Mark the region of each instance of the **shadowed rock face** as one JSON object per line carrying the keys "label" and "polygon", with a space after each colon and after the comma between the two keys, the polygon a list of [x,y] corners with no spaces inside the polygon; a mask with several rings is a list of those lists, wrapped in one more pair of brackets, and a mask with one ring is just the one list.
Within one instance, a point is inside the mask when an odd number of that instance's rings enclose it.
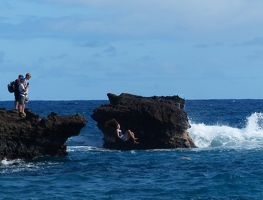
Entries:
{"label": "shadowed rock face", "polygon": [[[150,97],[143,97],[124,93],[118,96],[114,94],[109,93],[108,96],[110,104],[102,105],[99,107],[94,109],[92,116],[91,116],[97,123],[98,128],[104,133],[104,147],[112,149],[145,149],[168,148],[190,148],[197,147],[189,136],[187,130],[190,126],[188,122],[187,113],[183,110],[185,101],[177,96],[172,96],[160,97],[156,96]],[[131,141],[127,142],[120,141],[114,132],[105,126],[105,122],[113,118],[115,119],[120,123],[122,131],[124,131],[129,129],[135,133],[135,136],[139,138],[139,145],[135,144]]]}
{"label": "shadowed rock face", "polygon": [[83,116],[79,115],[60,116],[55,113],[51,113],[47,118],[40,118],[39,115],[35,114],[28,110],[26,110],[27,117],[25,118],[18,117],[18,112],[10,110],[0,109],[0,159],[5,159],[3,158],[12,159],[20,158],[25,159],[31,159],[37,156],[51,155],[52,156],[63,155],[67,155],[66,148],[66,142],[69,137],[74,136],[79,134],[82,128],[86,125],[87,121]]}

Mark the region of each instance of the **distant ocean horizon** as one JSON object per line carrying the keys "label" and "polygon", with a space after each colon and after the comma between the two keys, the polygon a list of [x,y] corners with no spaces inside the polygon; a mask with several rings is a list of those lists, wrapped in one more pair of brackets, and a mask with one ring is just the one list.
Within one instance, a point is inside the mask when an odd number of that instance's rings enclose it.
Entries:
{"label": "distant ocean horizon", "polygon": [[[188,131],[198,148],[190,149],[163,149],[122,151],[103,149],[103,135],[97,127],[96,122],[90,117],[96,107],[110,102],[106,100],[32,100],[27,104],[27,108],[44,118],[52,111],[60,115],[80,114],[87,118],[88,122],[79,135],[71,138],[67,141],[68,156],[60,157],[40,157],[28,162],[21,160],[2,160],[0,165],[1,179],[0,199],[112,199],[116,200],[123,199],[142,199],[146,200],[153,199],[206,199],[262,199],[263,177],[263,118],[263,99],[202,99],[190,100],[186,99],[185,108],[191,127]],[[0,108],[14,109],[14,101],[0,101]]]}

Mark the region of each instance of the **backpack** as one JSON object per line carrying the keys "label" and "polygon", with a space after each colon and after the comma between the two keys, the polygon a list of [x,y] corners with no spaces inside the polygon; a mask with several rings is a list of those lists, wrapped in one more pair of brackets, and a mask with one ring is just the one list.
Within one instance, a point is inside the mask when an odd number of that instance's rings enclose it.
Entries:
{"label": "backpack", "polygon": [[11,93],[15,92],[15,81],[11,81],[13,82],[10,82],[7,86],[9,92]]}

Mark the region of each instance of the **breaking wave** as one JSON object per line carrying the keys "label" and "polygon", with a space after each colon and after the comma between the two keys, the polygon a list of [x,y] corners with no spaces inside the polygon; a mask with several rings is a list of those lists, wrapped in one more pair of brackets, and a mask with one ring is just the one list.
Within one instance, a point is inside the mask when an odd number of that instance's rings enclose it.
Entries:
{"label": "breaking wave", "polygon": [[232,127],[225,125],[207,125],[203,123],[197,124],[193,122],[190,122],[191,126],[189,130],[189,134],[192,138],[197,146],[200,148],[214,147],[227,146],[231,147],[235,146],[239,146],[246,147],[251,146],[255,147],[262,146],[263,142],[263,113],[254,113],[248,117],[247,116],[246,123],[244,128],[238,128]]}

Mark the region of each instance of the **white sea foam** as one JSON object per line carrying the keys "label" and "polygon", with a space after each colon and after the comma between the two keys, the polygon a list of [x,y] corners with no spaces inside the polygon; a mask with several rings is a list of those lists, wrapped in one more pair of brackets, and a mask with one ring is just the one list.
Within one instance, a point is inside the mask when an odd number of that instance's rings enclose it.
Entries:
{"label": "white sea foam", "polygon": [[190,135],[194,141],[196,145],[200,148],[214,147],[227,146],[253,146],[262,145],[263,141],[263,113],[255,113],[247,118],[247,122],[244,128],[237,128],[224,125],[206,125],[202,123],[200,124],[195,124],[194,122],[190,122],[191,128],[188,130]]}
{"label": "white sea foam", "polygon": [[1,161],[1,165],[6,165],[4,166],[17,164],[24,162],[20,159],[8,160],[6,158],[2,160]]}
{"label": "white sea foam", "polygon": [[100,149],[99,148],[92,146],[68,146],[67,149],[68,152],[83,151],[92,151]]}
{"label": "white sea foam", "polygon": [[70,146],[89,146],[93,147],[102,148],[103,146],[103,140],[100,138],[95,137],[81,136],[75,136],[77,137],[72,137],[68,139],[67,144]]}

